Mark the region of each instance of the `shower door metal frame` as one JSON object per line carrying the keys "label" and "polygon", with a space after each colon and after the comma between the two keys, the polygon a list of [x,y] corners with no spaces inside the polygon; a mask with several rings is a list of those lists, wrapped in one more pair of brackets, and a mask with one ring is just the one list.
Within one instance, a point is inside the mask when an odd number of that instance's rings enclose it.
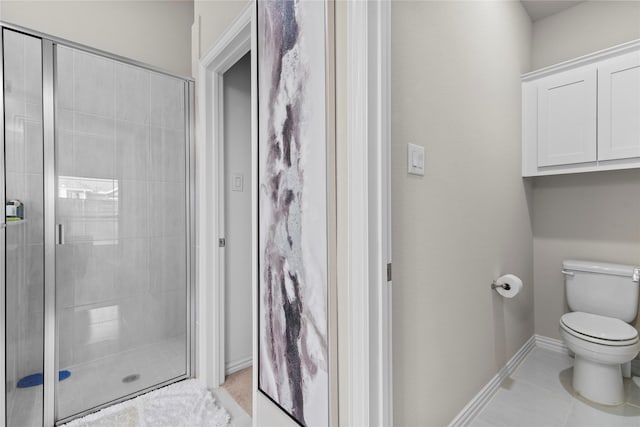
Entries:
{"label": "shower door metal frame", "polygon": [[[7,29],[38,38],[42,40],[42,53],[44,173],[44,279],[44,378],[43,427],[50,427],[67,422],[85,415],[178,381],[194,377],[196,373],[196,335],[195,331],[196,311],[195,257],[194,252],[196,241],[195,200],[196,191],[195,166],[195,84],[192,78],[183,76],[131,59],[5,22],[0,21],[0,82],[4,82],[3,30]],[[186,296],[187,300],[186,315],[186,370],[184,374],[86,410],[63,419],[57,419],[57,409],[58,329],[56,311],[55,284],[56,219],[55,212],[56,193],[55,158],[55,66],[57,44],[182,80],[184,85],[185,143],[185,187],[187,200],[186,207]],[[0,293],[0,351],[6,356],[6,297],[5,251],[6,239],[6,225],[4,215],[0,224],[0,275],[2,282]],[[0,190],[1,200],[5,201],[5,166],[4,149],[0,149]],[[0,84],[0,131],[3,148],[5,143],[4,122],[4,84]],[[0,421],[6,421],[6,389],[0,386]],[[0,368],[0,385],[5,383],[6,367]]]}
{"label": "shower door metal frame", "polygon": [[55,409],[56,367],[58,362],[57,351],[57,325],[55,289],[56,284],[55,241],[55,203],[56,187],[55,164],[54,77],[54,48],[52,40],[42,39],[42,73],[43,129],[43,168],[44,186],[43,191],[44,201],[44,317],[43,331],[44,335],[44,369],[43,426],[55,425]]}
{"label": "shower door metal frame", "polygon": [[[2,286],[0,290],[0,316],[2,327],[0,327],[0,354],[4,355],[4,362],[0,368],[0,420],[6,425],[6,264],[6,211],[1,215],[0,226],[0,274]],[[4,32],[2,27],[0,27],[0,135],[2,139],[2,145],[0,148],[0,199],[4,204],[6,200],[5,189],[5,120],[4,97]]]}

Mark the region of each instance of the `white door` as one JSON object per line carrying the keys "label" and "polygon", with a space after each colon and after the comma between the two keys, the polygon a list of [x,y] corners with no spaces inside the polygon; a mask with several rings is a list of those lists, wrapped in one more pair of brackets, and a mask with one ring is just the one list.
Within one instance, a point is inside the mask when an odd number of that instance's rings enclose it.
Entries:
{"label": "white door", "polygon": [[573,70],[566,71],[540,80],[538,87],[538,167],[562,165],[596,161],[596,135],[597,105],[596,98],[597,94],[596,77],[597,73],[595,65],[591,65]]}
{"label": "white door", "polygon": [[598,160],[604,160],[623,159],[627,158],[640,157],[640,51],[602,62],[598,70]]}

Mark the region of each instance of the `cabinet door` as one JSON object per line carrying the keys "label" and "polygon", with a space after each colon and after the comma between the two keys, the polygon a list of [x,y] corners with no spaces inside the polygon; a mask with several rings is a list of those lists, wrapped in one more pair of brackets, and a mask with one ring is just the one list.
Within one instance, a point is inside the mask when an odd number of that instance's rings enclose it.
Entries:
{"label": "cabinet door", "polygon": [[572,164],[596,161],[596,144],[597,96],[596,79],[597,72],[595,66],[589,66],[563,72],[540,80],[538,87],[538,167]]}
{"label": "cabinet door", "polygon": [[623,159],[627,158],[640,157],[640,51],[605,61],[599,65],[598,74],[598,160],[604,160]]}

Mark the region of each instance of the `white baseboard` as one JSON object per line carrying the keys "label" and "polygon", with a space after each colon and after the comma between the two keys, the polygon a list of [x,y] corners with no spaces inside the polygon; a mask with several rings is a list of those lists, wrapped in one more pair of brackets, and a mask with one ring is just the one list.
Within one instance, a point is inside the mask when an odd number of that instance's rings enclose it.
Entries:
{"label": "white baseboard", "polygon": [[539,335],[534,335],[536,346],[545,349],[565,354],[571,354],[569,350],[562,340],[547,337]]}
{"label": "white baseboard", "polygon": [[225,375],[229,375],[236,372],[246,368],[251,367],[253,363],[252,361],[252,357],[248,357],[234,362],[227,363],[225,367]]}
{"label": "white baseboard", "polygon": [[479,413],[491,399],[497,391],[503,381],[515,371],[515,369],[520,363],[537,345],[537,336],[534,335],[521,347],[507,363],[480,391],[462,410],[450,423],[448,427],[460,427],[467,426]]}

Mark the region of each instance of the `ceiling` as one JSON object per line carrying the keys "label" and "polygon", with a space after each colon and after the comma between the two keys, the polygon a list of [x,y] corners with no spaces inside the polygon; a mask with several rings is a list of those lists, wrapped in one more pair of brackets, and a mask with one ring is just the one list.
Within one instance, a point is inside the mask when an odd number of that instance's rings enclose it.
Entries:
{"label": "ceiling", "polygon": [[580,3],[584,0],[520,0],[533,22],[538,20],[565,10]]}

